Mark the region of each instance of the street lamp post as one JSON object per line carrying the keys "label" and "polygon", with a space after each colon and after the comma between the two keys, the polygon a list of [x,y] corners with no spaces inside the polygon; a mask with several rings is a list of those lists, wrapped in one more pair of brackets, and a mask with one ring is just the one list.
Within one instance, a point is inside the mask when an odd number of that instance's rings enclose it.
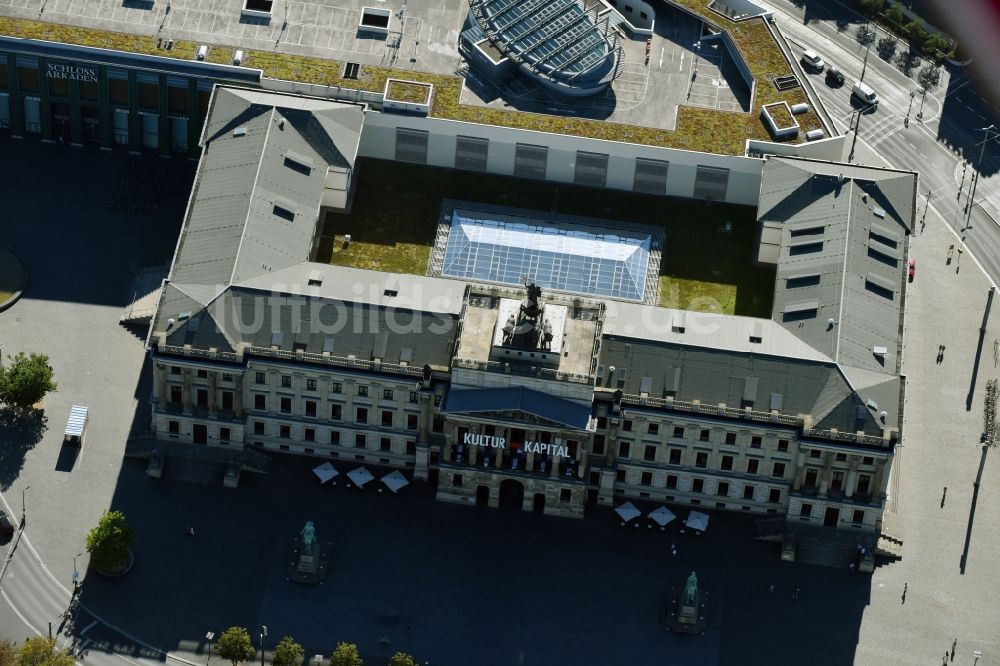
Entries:
{"label": "street lamp post", "polygon": [[31,485],[29,484],[22,489],[22,518],[21,523],[22,531],[26,523],[26,491],[31,488]]}
{"label": "street lamp post", "polygon": [[697,75],[698,60],[700,52],[700,41],[696,41],[694,45],[695,50],[695,54],[693,68],[689,85],[689,89],[687,94],[687,98],[689,101],[693,88],[693,84],[696,79]]}
{"label": "street lamp post", "polygon": [[924,88],[921,91],[921,100],[917,115],[916,116],[918,122],[922,122],[922,116],[923,118],[922,110],[928,89]]}
{"label": "street lamp post", "polygon": [[[974,199],[981,169],[981,164],[984,154],[987,142],[1000,136],[1000,131],[997,130],[995,126],[991,124],[990,126],[979,129],[984,132],[984,137],[982,142],[980,142],[981,150],[977,161],[976,174],[973,183],[969,202],[969,206],[974,205]],[[990,132],[994,132],[996,136],[990,137],[988,136]]]}
{"label": "street lamp post", "polygon": [[874,105],[870,105],[865,107],[860,108],[856,111],[857,117],[854,126],[854,135],[848,160],[849,162],[853,161],[857,138],[860,126],[860,119],[863,113],[874,107]]}
{"label": "street lamp post", "polygon": [[205,636],[207,642],[208,650],[208,657],[207,664],[210,664],[212,644],[211,642],[214,638],[215,634],[211,631],[208,631]]}
{"label": "street lamp post", "polygon": [[260,634],[261,656],[261,666],[265,666],[265,661],[264,638],[268,636],[267,626],[262,624]]}
{"label": "street lamp post", "polygon": [[909,119],[912,108],[913,101],[916,94],[914,91],[911,91],[910,96],[910,100],[907,113],[904,122],[904,127],[908,127],[909,123]]}
{"label": "street lamp post", "polygon": [[73,573],[72,575],[73,591],[75,595],[78,589],[79,579],[79,572],[77,568],[77,558],[81,556],[82,552],[73,556]]}
{"label": "street lamp post", "polygon": [[859,82],[863,82],[866,71],[868,56],[869,56],[871,43],[869,43],[866,48],[865,58],[864,59],[862,72],[859,79]]}

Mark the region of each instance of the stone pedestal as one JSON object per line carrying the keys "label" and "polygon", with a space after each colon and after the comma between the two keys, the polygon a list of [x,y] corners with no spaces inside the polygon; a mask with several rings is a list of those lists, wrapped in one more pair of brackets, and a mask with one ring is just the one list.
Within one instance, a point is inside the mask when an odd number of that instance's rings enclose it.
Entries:
{"label": "stone pedestal", "polygon": [[297,536],[293,542],[292,554],[286,572],[287,579],[297,583],[310,584],[320,584],[327,578],[329,558],[332,549],[332,542],[321,543],[316,542],[312,552],[307,554],[302,552],[301,536]]}
{"label": "stone pedestal", "polygon": [[707,626],[709,602],[709,596],[707,592],[699,590],[693,604],[688,604],[685,590],[671,587],[668,599],[668,604],[666,616],[666,624],[668,629],[676,633],[697,634],[703,634]]}

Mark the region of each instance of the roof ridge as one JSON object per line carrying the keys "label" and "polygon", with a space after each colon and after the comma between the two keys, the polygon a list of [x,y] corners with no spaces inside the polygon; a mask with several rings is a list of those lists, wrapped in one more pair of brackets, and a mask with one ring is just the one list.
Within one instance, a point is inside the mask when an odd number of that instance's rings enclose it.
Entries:
{"label": "roof ridge", "polygon": [[276,107],[271,105],[268,115],[267,127],[263,141],[262,148],[252,186],[248,198],[247,212],[243,222],[239,246],[235,255],[231,272],[226,285],[232,284],[234,278],[236,273],[247,232],[247,228],[252,210],[254,199],[260,178],[261,170],[264,161],[264,157],[272,126]]}

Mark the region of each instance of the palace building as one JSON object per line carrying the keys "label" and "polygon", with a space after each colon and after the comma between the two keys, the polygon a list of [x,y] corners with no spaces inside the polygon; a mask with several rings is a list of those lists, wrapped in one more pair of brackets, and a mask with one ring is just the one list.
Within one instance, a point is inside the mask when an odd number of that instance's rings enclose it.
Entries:
{"label": "palace building", "polygon": [[879,531],[895,447],[900,440],[905,379],[901,374],[908,238],[915,214],[915,173],[775,155],[761,162],[756,260],[777,267],[771,318],[755,318],[657,307],[653,298],[664,237],[648,226],[555,216],[550,213],[446,201],[428,275],[418,277],[314,263],[318,223],[328,211],[347,211],[353,197],[355,162],[367,118],[363,105],[224,85],[215,87],[200,140],[201,159],[177,249],[151,323],[148,343],[154,370],[153,425],[157,438],[226,449],[289,452],[343,464],[398,468],[435,485],[438,500],[463,504],[510,505],[558,516],[582,517],[589,506],[609,506],[627,498],[737,511],[868,533]]}

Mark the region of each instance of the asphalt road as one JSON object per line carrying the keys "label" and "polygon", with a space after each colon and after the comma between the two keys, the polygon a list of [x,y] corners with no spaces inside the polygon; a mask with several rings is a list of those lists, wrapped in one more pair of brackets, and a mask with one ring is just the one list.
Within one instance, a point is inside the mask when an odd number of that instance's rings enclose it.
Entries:
{"label": "asphalt road", "polygon": [[[1000,122],[1000,112],[976,90],[975,83],[962,68],[943,67],[940,85],[923,98],[915,78],[922,64],[912,69],[910,77],[903,73],[894,61],[884,61],[873,45],[865,64],[865,49],[855,40],[855,31],[861,20],[857,14],[837,3],[806,2],[804,8],[783,0],[771,0],[767,3],[775,10],[775,22],[797,56],[806,48],[816,49],[824,59],[843,71],[848,81],[838,89],[828,85],[823,74],[807,74],[809,82],[832,117],[838,132],[849,133],[856,116],[850,96],[852,82],[861,77],[877,91],[881,99],[877,110],[861,115],[858,139],[871,145],[885,162],[878,165],[917,170],[920,175],[918,211],[922,216],[929,193],[930,205],[965,241],[968,251],[977,258],[994,283],[1000,282],[1000,141],[988,141],[981,160],[983,175],[975,187],[975,205],[968,207],[983,134],[976,129]],[[973,162],[963,173],[963,165],[967,159]],[[903,52],[907,47],[901,43],[896,52]],[[922,107],[922,122],[915,119]]]}

